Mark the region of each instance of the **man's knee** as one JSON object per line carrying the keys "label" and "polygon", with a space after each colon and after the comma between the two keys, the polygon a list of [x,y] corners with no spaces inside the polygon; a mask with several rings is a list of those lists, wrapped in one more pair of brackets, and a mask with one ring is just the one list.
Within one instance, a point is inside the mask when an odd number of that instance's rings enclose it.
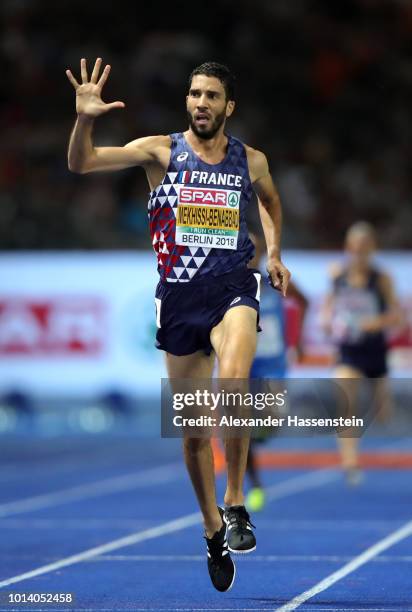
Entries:
{"label": "man's knee", "polygon": [[243,359],[238,358],[234,360],[232,359],[222,358],[219,364],[219,378],[246,379],[249,377],[251,365],[251,360],[243,358]]}

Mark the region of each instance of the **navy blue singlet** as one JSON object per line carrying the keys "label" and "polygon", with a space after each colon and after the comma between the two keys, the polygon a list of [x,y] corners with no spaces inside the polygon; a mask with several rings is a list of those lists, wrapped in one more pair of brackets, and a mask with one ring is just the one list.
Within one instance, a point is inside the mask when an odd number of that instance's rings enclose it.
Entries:
{"label": "navy blue singlet", "polygon": [[151,193],[148,205],[152,244],[157,256],[159,274],[162,281],[173,282],[187,282],[207,276],[219,276],[245,266],[253,256],[254,248],[249,238],[245,216],[252,194],[245,147],[241,141],[228,135],[227,154],[220,164],[209,164],[203,161],[195,154],[182,133],[173,133],[171,137],[171,155],[166,174],[160,185]]}

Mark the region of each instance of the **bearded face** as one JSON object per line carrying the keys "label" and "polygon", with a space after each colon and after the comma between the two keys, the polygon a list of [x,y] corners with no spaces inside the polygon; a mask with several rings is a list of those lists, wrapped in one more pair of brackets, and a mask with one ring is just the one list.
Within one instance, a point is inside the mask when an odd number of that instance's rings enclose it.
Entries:
{"label": "bearded face", "polygon": [[200,111],[193,114],[188,111],[187,113],[189,125],[193,132],[200,138],[206,140],[212,139],[216,134],[221,126],[224,124],[226,117],[226,113],[224,109],[223,111],[213,117],[207,112]]}
{"label": "bearded face", "polygon": [[234,107],[234,101],[227,101],[226,92],[223,83],[215,77],[209,77],[205,75],[197,75],[193,77],[187,100],[187,115],[190,128],[196,136],[207,141],[215,136],[232,112]]}

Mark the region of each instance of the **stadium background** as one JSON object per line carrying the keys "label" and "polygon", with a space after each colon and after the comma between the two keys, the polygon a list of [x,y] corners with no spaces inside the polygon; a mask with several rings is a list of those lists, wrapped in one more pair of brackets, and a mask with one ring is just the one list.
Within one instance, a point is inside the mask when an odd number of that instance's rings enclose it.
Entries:
{"label": "stadium background", "polygon": [[[230,132],[266,153],[284,206],[283,257],[311,303],[304,330],[304,362],[292,366],[293,377],[328,376],[333,349],[320,330],[318,312],[328,286],[328,265],[340,258],[344,234],[351,223],[363,219],[375,225],[380,239],[379,262],[393,275],[407,323],[390,334],[392,375],[407,386],[394,384],[397,411],[394,422],[376,427],[369,457],[371,468],[386,464],[384,448],[399,443],[391,465],[411,469],[410,441],[411,425],[409,377],[412,370],[412,291],[410,286],[412,227],[412,3],[407,0],[211,0],[203,5],[195,2],[117,3],[37,0],[5,0],[0,6],[3,27],[0,40],[0,349],[0,431],[3,485],[0,516],[30,511],[27,526],[42,529],[43,544],[30,548],[32,540],[19,522],[4,522],[4,549],[10,549],[0,579],[32,567],[27,549],[42,558],[46,545],[54,558],[77,551],[81,544],[69,537],[77,519],[84,547],[111,539],[98,521],[105,509],[122,534],[133,528],[136,511],[145,521],[181,515],[181,501],[196,510],[187,480],[178,489],[166,487],[167,505],[159,493],[134,491],[134,498],[112,500],[98,506],[67,508],[70,524],[52,507],[57,532],[40,522],[48,516],[35,513],[66,486],[72,487],[63,499],[75,500],[92,479],[115,478],[114,492],[134,489],[120,474],[140,467],[156,467],[167,457],[180,461],[179,445],[159,438],[159,380],[164,372],[161,355],[152,347],[155,328],[153,292],[157,280],[147,223],[147,186],[141,169],[81,176],[68,172],[66,160],[67,143],[74,120],[74,93],[64,74],[68,66],[77,76],[80,57],[102,57],[113,69],[104,92],[105,101],[124,100],[126,109],[112,112],[96,121],[95,142],[100,145],[120,145],[140,136],[184,130],[187,77],[193,67],[207,60],[223,61],[237,74],[237,109],[229,125]],[[358,503],[365,516],[364,541],[374,541],[374,524],[390,515],[401,521],[411,503],[407,471],[371,473],[365,489],[353,495],[337,484],[332,497],[310,492],[301,508],[326,522],[342,508],[341,527],[349,517],[358,524]],[[305,453],[290,470],[310,466],[308,451],[327,451],[318,467],[336,463],[334,438],[274,444],[274,454],[281,448]],[[389,510],[375,502],[387,494],[400,503]],[[264,477],[272,484],[288,473],[271,469]],[[103,579],[88,607],[102,603]],[[285,510],[285,518],[299,521],[297,505]],[[171,469],[155,474],[153,484],[169,478]],[[290,553],[295,541],[288,530],[284,549]],[[82,576],[67,578],[82,592]],[[101,496],[110,484],[91,486]],[[60,579],[53,573],[53,590],[60,590]],[[396,574],[401,598],[403,569]],[[191,605],[196,587],[181,604]],[[256,225],[256,209],[251,206],[250,223]],[[145,575],[148,594],[153,575]],[[99,575],[97,563],[89,575]],[[316,541],[306,545],[316,551]]]}
{"label": "stadium background", "polygon": [[[411,116],[412,6],[409,2],[372,0],[256,2],[212,2],[200,10],[186,2],[146,6],[143,14],[139,5],[120,1],[115,8],[106,3],[30,1],[2,3],[1,66],[4,77],[1,82],[0,237],[1,259],[0,334],[0,392],[7,396],[17,394],[88,397],[126,391],[141,399],[158,393],[158,377],[163,371],[161,355],[152,348],[154,325],[152,297],[156,276],[147,223],[147,183],[141,169],[85,176],[69,173],[66,160],[67,141],[74,121],[74,94],[64,74],[68,66],[77,74],[80,57],[102,56],[113,68],[104,92],[104,100],[124,99],[127,109],[112,112],[96,121],[95,142],[101,145],[121,145],[137,137],[186,129],[184,98],[190,69],[209,58],[227,63],[237,75],[237,110],[228,127],[237,136],[266,153],[282,199],[284,215],[283,250],[296,281],[311,298],[304,339],[306,365],[318,366],[329,362],[333,350],[319,328],[318,311],[328,285],[328,265],[337,259],[347,227],[361,218],[374,224],[378,232],[383,266],[394,275],[409,325],[392,333],[392,362],[400,375],[412,366],[410,321],[412,300],[408,277],[412,239]],[[250,206],[250,222],[256,227],[256,206]]]}

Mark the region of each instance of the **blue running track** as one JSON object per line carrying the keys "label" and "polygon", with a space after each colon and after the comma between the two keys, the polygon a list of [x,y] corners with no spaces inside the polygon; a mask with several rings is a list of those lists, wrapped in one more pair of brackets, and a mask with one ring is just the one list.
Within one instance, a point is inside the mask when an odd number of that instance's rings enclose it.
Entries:
{"label": "blue running track", "polygon": [[[180,441],[108,436],[94,437],[85,435],[43,440],[9,436],[2,441],[0,483],[0,593],[75,593],[76,601],[65,609],[92,610],[279,610],[326,611],[355,610],[383,612],[412,610],[412,478],[409,470],[367,470],[363,484],[355,488],[348,487],[340,471],[335,469],[287,469],[264,471],[269,500],[265,509],[254,517],[258,546],[254,554],[234,557],[237,567],[237,579],[231,591],[222,595],[213,589],[208,578],[202,529],[194,497],[181,458]],[[60,610],[53,604],[8,605],[2,602],[0,610]],[[392,448],[409,450],[406,440],[392,441]],[[224,479],[218,478],[219,500],[223,496]],[[374,441],[373,448],[386,441]]]}

